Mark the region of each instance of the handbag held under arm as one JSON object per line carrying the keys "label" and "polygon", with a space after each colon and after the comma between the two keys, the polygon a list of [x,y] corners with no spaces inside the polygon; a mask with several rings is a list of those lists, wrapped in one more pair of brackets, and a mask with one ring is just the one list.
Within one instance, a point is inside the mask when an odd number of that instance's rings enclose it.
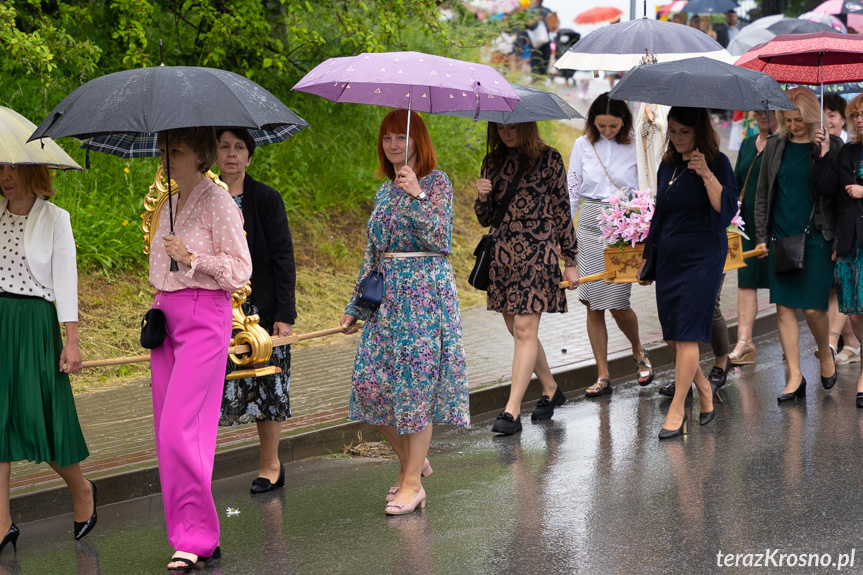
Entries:
{"label": "handbag held under arm", "polygon": [[476,260],[468,280],[469,284],[479,290],[486,291],[489,284],[489,272],[495,231],[500,227],[510,204],[517,190],[518,185],[524,173],[524,166],[520,166],[496,210],[493,221],[488,233],[483,235],[474,252]]}

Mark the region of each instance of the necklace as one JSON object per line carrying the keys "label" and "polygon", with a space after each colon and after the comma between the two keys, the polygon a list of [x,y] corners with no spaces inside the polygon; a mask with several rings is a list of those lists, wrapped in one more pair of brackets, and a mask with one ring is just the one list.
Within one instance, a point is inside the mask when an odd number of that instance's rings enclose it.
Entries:
{"label": "necklace", "polygon": [[[671,178],[669,181],[669,186],[673,185],[678,177],[677,174],[677,169],[681,166],[680,165],[676,166]],[[683,173],[681,173],[682,177]]]}
{"label": "necklace", "polygon": [[5,212],[9,214],[12,220],[12,224],[15,225],[19,223],[22,219],[26,219],[29,214],[29,211],[25,214],[18,215],[13,213],[9,210],[7,205]]}

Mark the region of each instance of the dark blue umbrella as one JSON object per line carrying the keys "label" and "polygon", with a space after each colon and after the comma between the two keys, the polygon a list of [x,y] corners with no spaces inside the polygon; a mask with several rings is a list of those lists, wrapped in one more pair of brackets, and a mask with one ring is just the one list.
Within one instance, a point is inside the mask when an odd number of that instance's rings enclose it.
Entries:
{"label": "dark blue umbrella", "polygon": [[726,110],[795,110],[794,106],[774,79],[768,75],[710,59],[701,57],[664,63],[638,66],[629,71],[608,95],[613,99],[629,100],[674,106],[697,107]]}

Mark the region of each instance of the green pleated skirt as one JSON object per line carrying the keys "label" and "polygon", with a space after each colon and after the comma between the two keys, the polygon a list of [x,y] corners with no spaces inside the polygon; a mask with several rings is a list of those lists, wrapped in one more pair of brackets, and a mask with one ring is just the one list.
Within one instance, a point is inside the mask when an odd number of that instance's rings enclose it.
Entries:
{"label": "green pleated skirt", "polygon": [[58,466],[63,467],[83,461],[89,454],[78,419],[68,375],[59,371],[59,360],[62,349],[62,342],[55,305],[39,298],[15,299],[0,297],[0,392],[0,460],[5,462],[26,460],[38,463],[55,461]]}

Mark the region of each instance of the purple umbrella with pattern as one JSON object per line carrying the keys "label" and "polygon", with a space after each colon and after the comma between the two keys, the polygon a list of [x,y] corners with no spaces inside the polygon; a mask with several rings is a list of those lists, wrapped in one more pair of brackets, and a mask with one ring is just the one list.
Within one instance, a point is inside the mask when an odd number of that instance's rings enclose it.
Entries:
{"label": "purple umbrella with pattern", "polygon": [[439,113],[459,111],[473,111],[475,119],[481,111],[511,111],[520,98],[508,82],[491,66],[417,52],[389,52],[385,53],[365,53],[350,57],[331,58],[317,66],[292,88],[317,95],[333,101],[377,105],[429,113]]}

